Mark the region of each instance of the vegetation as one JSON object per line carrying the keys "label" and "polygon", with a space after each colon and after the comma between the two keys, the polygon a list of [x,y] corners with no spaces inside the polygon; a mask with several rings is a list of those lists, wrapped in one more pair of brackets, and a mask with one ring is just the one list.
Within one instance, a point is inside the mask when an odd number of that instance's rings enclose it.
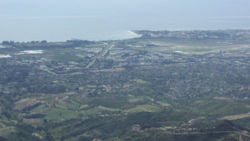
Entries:
{"label": "vegetation", "polygon": [[244,141],[250,140],[250,96],[250,55],[249,41],[250,34],[248,30],[226,30],[224,31],[135,31],[139,34],[143,34],[141,38],[115,41],[101,41],[97,42],[73,40],[65,42],[53,43],[45,41],[37,41],[22,43],[11,41],[4,41],[1,45],[0,54],[8,54],[10,57],[0,57],[0,141],[29,141],[40,140],[57,141],[61,140],[68,141],[81,141],[116,140],[129,141],[134,140],[151,141],[155,140],[184,141],[235,141],[239,140]]}

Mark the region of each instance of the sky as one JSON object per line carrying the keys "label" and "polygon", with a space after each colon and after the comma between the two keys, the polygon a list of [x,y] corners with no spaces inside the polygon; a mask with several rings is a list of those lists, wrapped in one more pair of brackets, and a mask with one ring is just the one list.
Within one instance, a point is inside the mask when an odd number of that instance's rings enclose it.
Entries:
{"label": "sky", "polygon": [[74,38],[96,40],[101,40],[126,37],[130,35],[124,33],[128,30],[144,29],[155,30],[179,30],[202,29],[220,29],[249,28],[250,22],[250,0],[0,0],[0,40],[15,40],[19,41],[40,40],[46,39],[53,41],[65,40]]}

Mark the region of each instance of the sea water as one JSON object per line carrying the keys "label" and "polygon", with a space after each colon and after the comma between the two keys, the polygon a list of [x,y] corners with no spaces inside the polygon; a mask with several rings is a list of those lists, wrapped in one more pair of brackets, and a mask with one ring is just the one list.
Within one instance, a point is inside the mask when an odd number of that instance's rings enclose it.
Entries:
{"label": "sea water", "polygon": [[6,40],[23,41],[41,40],[56,41],[62,41],[74,39],[89,40],[115,40],[131,38],[138,37],[138,35],[128,31],[137,30],[205,30],[228,29],[250,29],[250,17],[246,16],[238,17],[202,17],[196,18],[192,17],[188,17],[168,18],[163,16],[157,17],[137,17],[133,16],[129,17],[120,17],[86,16],[54,16],[49,17],[8,17],[2,18],[0,25],[0,41]]}

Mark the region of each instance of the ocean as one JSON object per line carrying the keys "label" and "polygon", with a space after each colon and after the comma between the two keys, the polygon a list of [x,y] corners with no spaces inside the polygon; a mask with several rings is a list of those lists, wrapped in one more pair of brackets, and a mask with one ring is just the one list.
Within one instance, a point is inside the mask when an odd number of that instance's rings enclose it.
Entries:
{"label": "ocean", "polygon": [[42,17],[1,17],[0,24],[0,41],[6,40],[23,41],[36,41],[40,40],[57,41],[64,41],[73,39],[90,40],[96,41],[103,40],[115,40],[131,38],[137,37],[138,36],[128,31],[135,30],[206,30],[229,29],[250,29],[250,16],[226,17],[184,17],[170,18],[162,16],[158,17],[150,17],[145,16],[141,17],[135,16],[128,16],[124,17],[114,16],[107,17],[103,16],[47,16]]}

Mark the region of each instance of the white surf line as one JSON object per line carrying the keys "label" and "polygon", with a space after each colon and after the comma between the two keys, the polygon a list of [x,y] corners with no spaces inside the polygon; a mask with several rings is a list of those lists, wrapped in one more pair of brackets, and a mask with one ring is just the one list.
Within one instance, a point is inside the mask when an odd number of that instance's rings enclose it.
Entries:
{"label": "white surf line", "polygon": [[137,34],[136,32],[130,30],[127,32],[135,38],[139,38],[143,36],[141,34]]}

